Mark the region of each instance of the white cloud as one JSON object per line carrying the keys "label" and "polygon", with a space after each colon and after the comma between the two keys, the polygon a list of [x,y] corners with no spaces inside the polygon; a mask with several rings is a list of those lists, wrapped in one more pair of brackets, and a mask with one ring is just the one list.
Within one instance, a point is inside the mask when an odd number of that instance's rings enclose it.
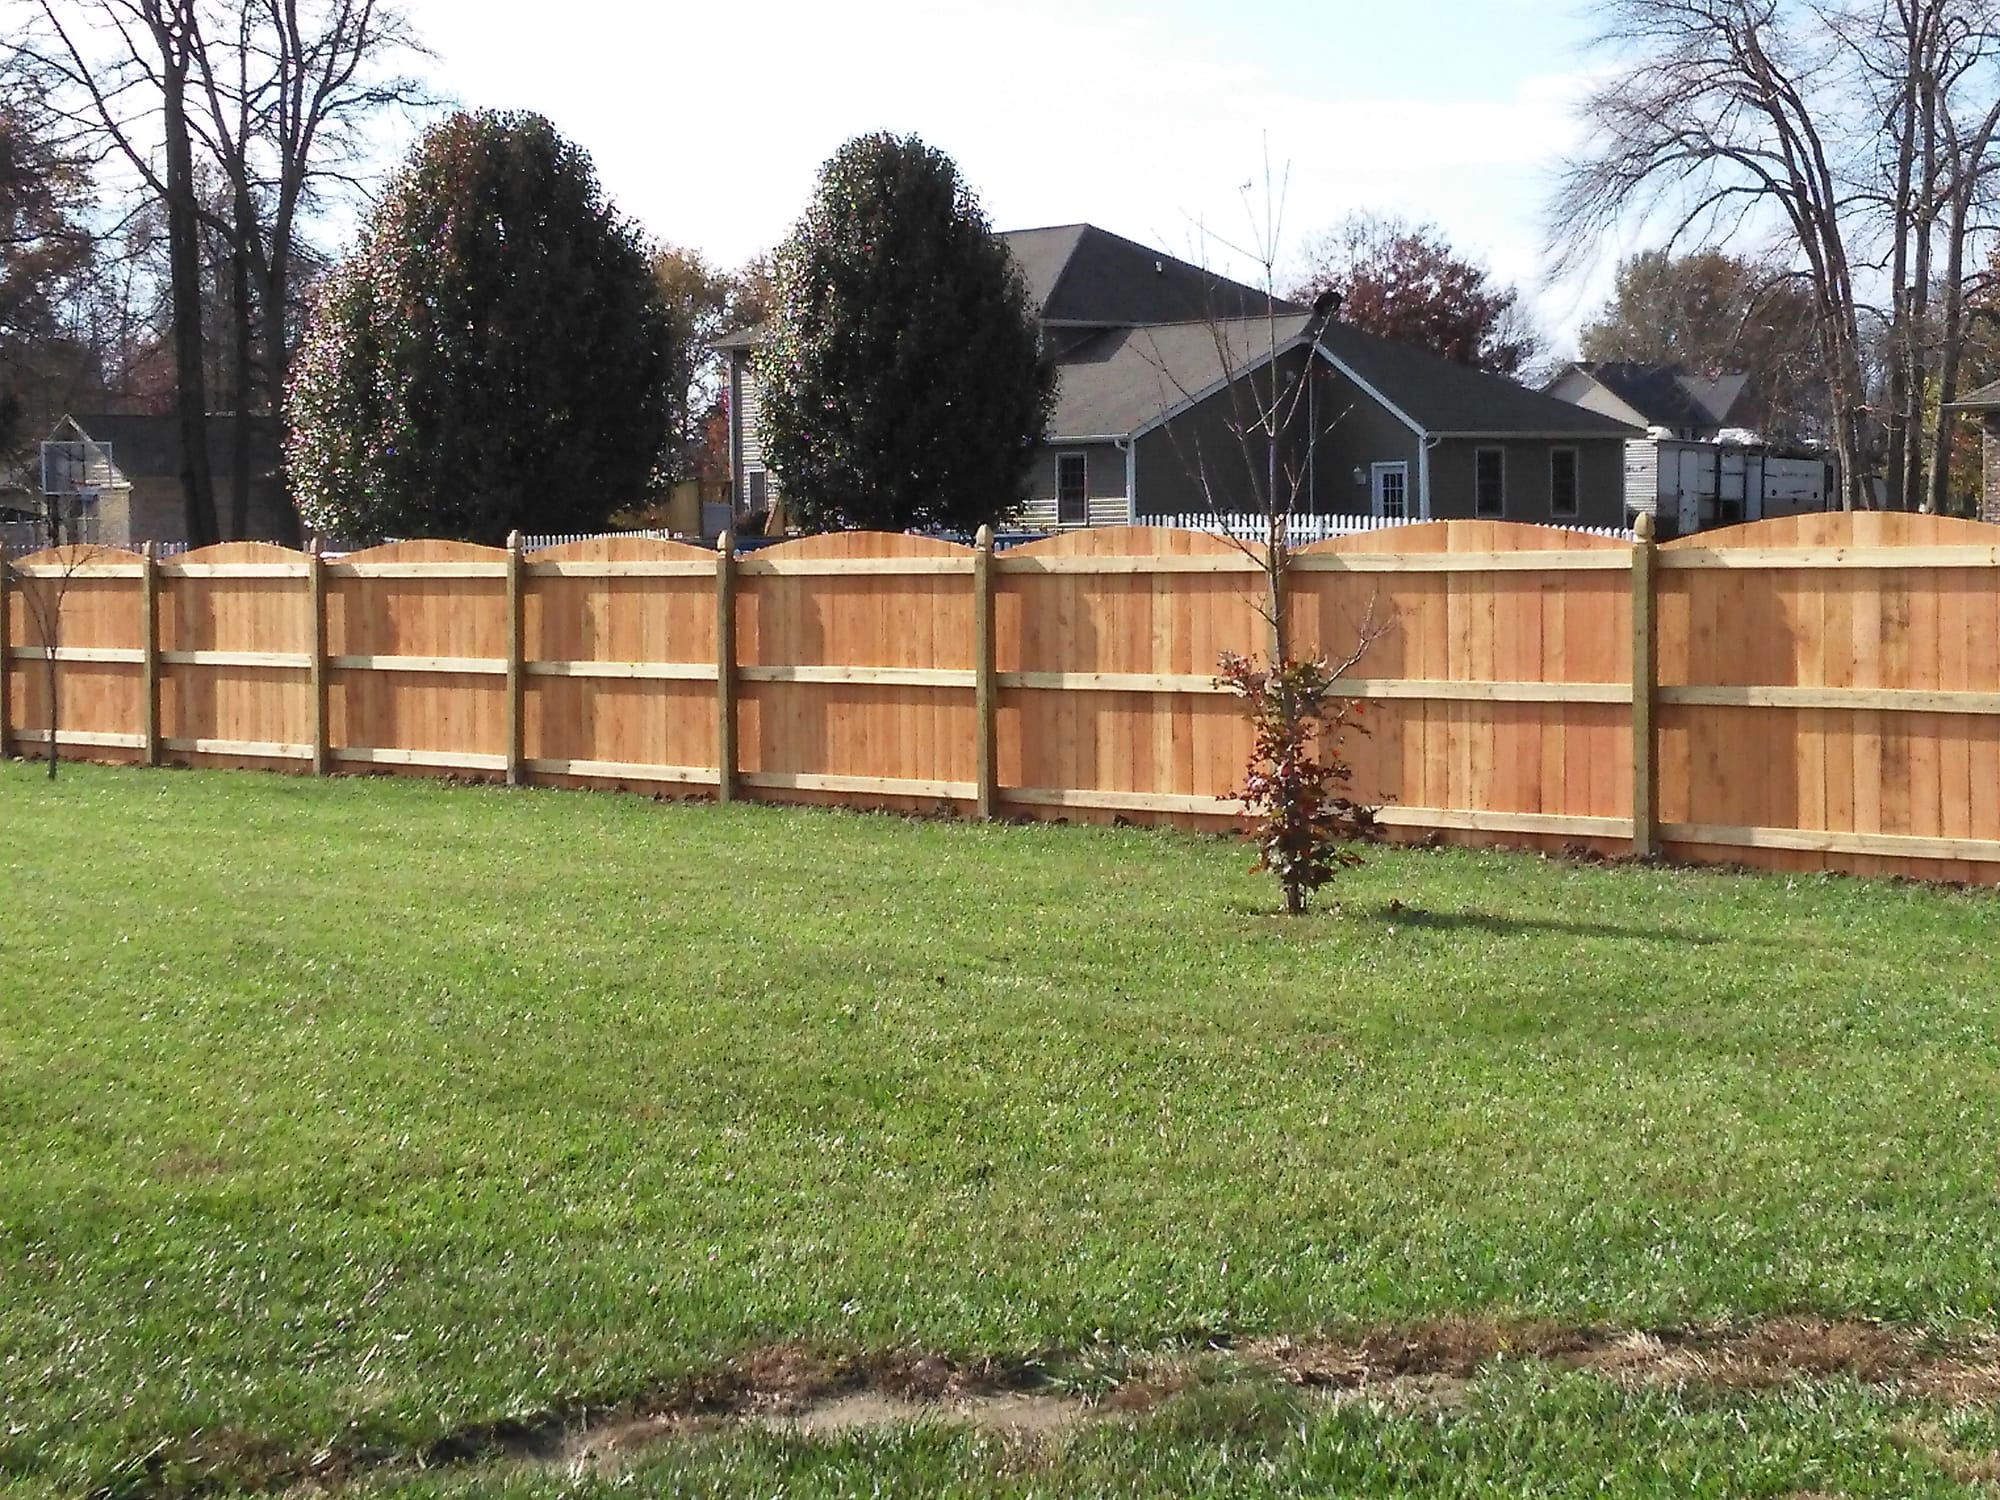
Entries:
{"label": "white cloud", "polygon": [[[1001,227],[1085,219],[1185,254],[1204,222],[1240,239],[1246,221],[1240,186],[1261,176],[1264,153],[1291,165],[1286,230],[1295,241],[1363,206],[1438,222],[1463,249],[1524,284],[1538,280],[1546,171],[1575,137],[1570,108],[1583,74],[1538,73],[1474,96],[1423,97],[1417,70],[1409,91],[1379,84],[1390,72],[1347,65],[1328,68],[1323,87],[1281,83],[1283,56],[1244,25],[1238,48],[1150,8],[1122,13],[1044,0],[1002,6],[862,0],[836,7],[799,0],[640,9],[606,0],[567,0],[564,26],[548,26],[548,0],[420,0],[416,18],[440,56],[440,81],[468,104],[538,108],[593,153],[609,191],[654,234],[735,263],[783,236],[809,192],[817,166],[843,138],[867,129],[915,130],[956,157]],[[1228,253],[1211,243],[1209,260],[1226,265]]]}

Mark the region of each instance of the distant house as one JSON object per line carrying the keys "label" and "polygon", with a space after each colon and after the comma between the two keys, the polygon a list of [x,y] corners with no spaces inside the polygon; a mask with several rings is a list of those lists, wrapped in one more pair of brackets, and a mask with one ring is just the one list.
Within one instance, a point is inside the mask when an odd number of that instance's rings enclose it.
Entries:
{"label": "distant house", "polygon": [[1646,430],[1625,445],[1624,483],[1627,514],[1655,514],[1663,534],[1683,534],[1707,527],[1824,509],[1829,491],[1824,459],[1802,451],[1773,451],[1747,423],[1752,418],[1751,378],[1740,372],[1704,377],[1676,364],[1625,362],[1573,362],[1544,388],[1548,394]]}
{"label": "distant house", "polygon": [[[64,507],[87,538],[104,545],[128,546],[144,542],[183,540],[187,535],[185,493],[181,476],[182,448],[178,416],[98,413],[65,416],[43,444],[42,487],[65,495]],[[280,481],[272,476],[277,440],[275,424],[252,417],[253,465],[259,452],[265,456],[251,478],[248,537],[270,539],[285,535],[286,503]],[[207,418],[207,440],[219,516],[226,521],[234,471],[235,415],[217,414]]]}
{"label": "distant house", "polygon": [[[1280,441],[1286,465],[1302,476],[1301,509],[1316,514],[1368,514],[1415,519],[1484,517],[1603,526],[1623,525],[1624,442],[1641,434],[1632,424],[1372,335],[1283,301],[1272,324],[1263,292],[1092,226],[1072,225],[1003,235],[1024,276],[1058,370],[1058,395],[1020,521],[1039,530],[1145,522],[1218,510],[1256,509],[1233,428],[1243,426],[1274,363],[1287,384],[1310,369],[1308,393]],[[747,328],[718,343],[729,356],[731,468],[740,505],[758,510],[781,483],[764,462],[755,360],[761,330]]]}
{"label": "distant house", "polygon": [[[1625,362],[1573,362],[1544,388],[1549,394],[1662,437],[1699,442],[1717,442],[1730,430],[1742,431],[1741,418],[1750,382],[1749,375],[1736,372],[1711,377],[1694,374],[1677,364]],[[1745,431],[1743,435],[1754,442],[1754,435]]]}
{"label": "distant house", "polygon": [[1980,421],[1982,432],[1981,493],[1978,515],[1984,520],[2000,522],[2000,382],[1995,382],[1969,393],[1953,403],[1951,409],[1975,417]]}

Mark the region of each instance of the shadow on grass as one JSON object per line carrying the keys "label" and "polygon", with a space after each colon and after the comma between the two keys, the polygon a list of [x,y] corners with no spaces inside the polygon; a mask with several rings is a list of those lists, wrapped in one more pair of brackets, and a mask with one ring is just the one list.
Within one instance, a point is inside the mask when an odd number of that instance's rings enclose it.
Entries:
{"label": "shadow on grass", "polygon": [[1666,942],[1685,946],[1708,947],[1725,943],[1754,945],[1758,940],[1640,924],[1597,922],[1556,917],[1507,916],[1478,912],[1438,912],[1393,902],[1384,908],[1352,914],[1356,917],[1404,929],[1428,931],[1481,933],[1502,937],[1557,935],[1636,942]]}
{"label": "shadow on grass", "polygon": [[1668,943],[1692,947],[1713,947],[1726,943],[1747,947],[1769,946],[1772,940],[1683,930],[1669,927],[1532,916],[1504,916],[1491,913],[1432,911],[1393,901],[1385,907],[1359,906],[1338,903],[1316,904],[1303,916],[1287,916],[1278,906],[1237,900],[1226,905],[1235,914],[1266,920],[1278,931],[1310,936],[1324,923],[1347,923],[1410,931],[1431,931],[1443,933],[1480,933],[1500,937],[1566,936],[1627,942]]}

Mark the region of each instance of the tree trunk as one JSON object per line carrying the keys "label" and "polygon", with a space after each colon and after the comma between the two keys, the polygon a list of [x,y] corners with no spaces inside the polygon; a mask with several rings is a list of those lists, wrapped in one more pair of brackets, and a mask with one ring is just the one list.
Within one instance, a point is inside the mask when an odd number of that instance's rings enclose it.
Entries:
{"label": "tree trunk", "polygon": [[249,509],[252,472],[252,419],[257,403],[254,396],[254,313],[251,285],[251,271],[243,245],[245,233],[255,233],[254,208],[239,189],[233,210],[239,238],[230,254],[231,326],[230,377],[232,417],[228,533],[231,540],[245,540],[249,531]]}
{"label": "tree trunk", "polygon": [[47,744],[46,773],[50,781],[56,780],[58,775],[59,748],[57,739],[60,719],[59,702],[59,665],[55,654],[59,646],[60,632],[52,632],[47,643],[48,653],[45,659],[45,686],[49,712],[49,736]]}
{"label": "tree trunk", "polygon": [[171,18],[163,12],[162,0],[148,0],[146,14],[161,54],[172,329],[176,377],[176,409],[182,449],[181,476],[185,497],[187,541],[196,548],[219,541],[212,470],[208,448],[202,317],[202,259],[190,132],[186,112],[186,86],[189,66],[185,0],[167,0],[173,7]]}
{"label": "tree trunk", "polygon": [[275,228],[268,263],[260,282],[264,400],[262,408],[268,415],[270,434],[260,448],[265,463],[262,469],[273,488],[275,503],[272,518],[282,544],[297,548],[304,544],[303,528],[286,474],[283,441],[286,393],[291,353],[287,318],[289,237],[282,225]]}

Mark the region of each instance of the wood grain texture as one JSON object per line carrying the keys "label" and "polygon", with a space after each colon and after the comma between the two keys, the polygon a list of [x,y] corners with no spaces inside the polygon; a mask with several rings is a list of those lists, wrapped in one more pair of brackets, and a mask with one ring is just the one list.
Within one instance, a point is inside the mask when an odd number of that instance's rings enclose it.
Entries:
{"label": "wood grain texture", "polygon": [[[399,543],[329,565],[258,542],[209,547],[156,570],[91,549],[27,557],[0,604],[7,720],[16,746],[48,743],[46,597],[61,589],[58,750],[97,757],[156,748],[208,764],[365,767],[398,774],[532,772],[566,785],[735,790],[787,800],[1225,826],[1235,822],[1249,727],[1217,674],[1223,652],[1262,654],[1267,632],[1256,552],[1209,534],[1137,527],[1075,531],[994,556],[933,539],[856,532],[783,543],[735,570],[706,550],[624,537],[580,543],[523,558],[511,613],[506,552],[452,543]],[[2000,529],[1962,520],[1860,513],[1756,523],[1659,546],[1651,574],[1619,540],[1497,522],[1445,522],[1360,534],[1309,547],[1287,585],[1296,651],[1340,660],[1371,638],[1348,677],[1366,729],[1345,744],[1363,797],[1383,805],[1392,836],[1616,850],[1643,840],[1649,810],[1671,855],[1762,866],[2000,880]],[[1649,737],[1633,697],[1650,645],[1656,680]],[[147,715],[148,665],[158,674],[158,722]],[[518,743],[509,726],[508,685],[520,692]],[[1644,736],[1658,795],[1647,798]]]}

